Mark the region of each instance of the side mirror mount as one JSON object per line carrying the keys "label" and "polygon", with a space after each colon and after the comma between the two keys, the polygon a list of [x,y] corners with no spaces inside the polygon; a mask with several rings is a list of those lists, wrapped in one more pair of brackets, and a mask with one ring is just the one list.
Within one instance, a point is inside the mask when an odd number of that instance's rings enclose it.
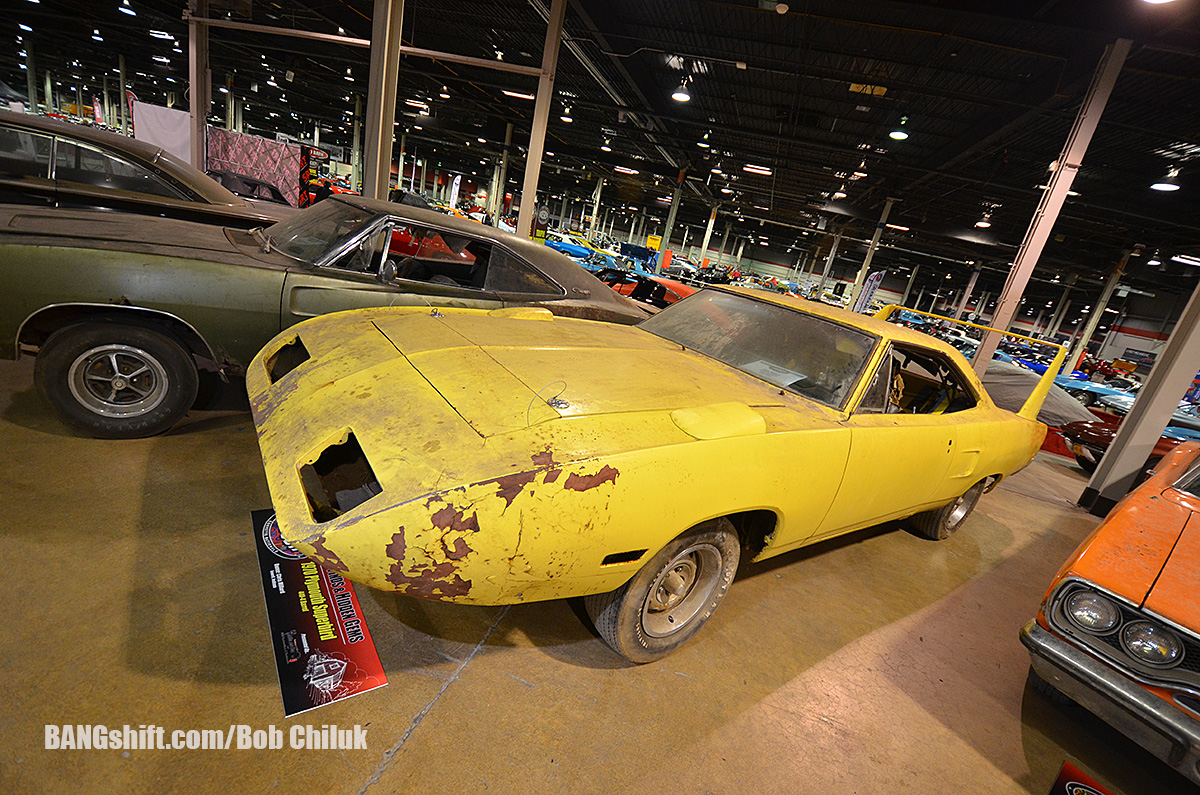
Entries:
{"label": "side mirror mount", "polygon": [[389,285],[395,283],[398,273],[398,267],[396,261],[390,258],[385,258],[380,268],[378,279],[382,284]]}

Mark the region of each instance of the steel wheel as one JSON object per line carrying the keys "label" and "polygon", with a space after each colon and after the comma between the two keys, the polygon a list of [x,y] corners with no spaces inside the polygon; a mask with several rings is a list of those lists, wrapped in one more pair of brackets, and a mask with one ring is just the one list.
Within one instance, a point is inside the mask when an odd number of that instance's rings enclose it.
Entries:
{"label": "steel wheel", "polygon": [[152,355],[146,351],[132,346],[120,344],[109,344],[93,348],[78,356],[70,366],[68,382],[72,395],[82,404],[101,416],[117,418],[139,416],[150,412],[160,404],[165,396],[168,379],[164,366]]}
{"label": "steel wheel", "polygon": [[909,518],[906,523],[906,528],[915,535],[932,540],[944,540],[954,533],[972,512],[984,490],[986,481],[979,481],[951,503],[938,509],[917,514]]}
{"label": "steel wheel", "polygon": [[722,558],[720,551],[712,544],[694,544],[681,552],[661,571],[651,586],[642,608],[642,622],[645,632],[652,637],[665,637],[681,630],[696,616],[719,584]]}

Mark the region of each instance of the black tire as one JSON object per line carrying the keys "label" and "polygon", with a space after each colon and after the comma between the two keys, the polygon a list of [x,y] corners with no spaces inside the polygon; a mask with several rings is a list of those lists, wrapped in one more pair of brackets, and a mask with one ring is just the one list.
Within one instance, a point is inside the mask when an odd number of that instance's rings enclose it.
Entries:
{"label": "black tire", "polygon": [[1070,705],[1074,703],[1071,698],[1060,691],[1052,684],[1039,675],[1031,665],[1028,671],[1028,681],[1034,690],[1053,703],[1060,705]]}
{"label": "black tire", "polygon": [[648,663],[668,655],[696,634],[722,601],[736,573],[740,555],[738,535],[730,522],[722,518],[703,523],[674,539],[649,560],[627,583],[614,591],[585,597],[585,607],[598,633],[613,650],[635,663]]}
{"label": "black tire", "polygon": [[1097,463],[1089,460],[1083,456],[1079,455],[1074,455],[1075,459],[1080,468],[1090,475],[1096,470]]}
{"label": "black tire", "polygon": [[1069,394],[1086,407],[1091,407],[1096,401],[1096,396],[1094,393],[1086,391],[1073,391]]}
{"label": "black tire", "polygon": [[65,424],[94,437],[118,439],[141,438],[165,432],[185,415],[197,398],[198,375],[194,360],[181,343],[165,332],[118,323],[94,322],[63,327],[50,336],[37,355],[34,376],[37,389]]}
{"label": "black tire", "polygon": [[931,540],[944,540],[957,531],[975,507],[985,488],[985,481],[979,481],[958,498],[942,508],[917,514],[906,520],[906,529],[916,536]]}

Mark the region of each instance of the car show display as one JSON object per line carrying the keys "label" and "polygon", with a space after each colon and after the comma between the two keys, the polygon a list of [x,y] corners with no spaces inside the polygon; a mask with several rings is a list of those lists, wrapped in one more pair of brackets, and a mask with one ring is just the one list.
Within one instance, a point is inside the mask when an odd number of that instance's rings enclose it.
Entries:
{"label": "car show display", "polygon": [[958,1],[596,0],[271,0],[27,0],[0,14],[0,360],[0,504],[10,508],[0,546],[16,572],[1,644],[9,709],[0,727],[0,792],[21,792],[679,793],[1200,794],[1200,124],[1200,3],[1177,0]]}

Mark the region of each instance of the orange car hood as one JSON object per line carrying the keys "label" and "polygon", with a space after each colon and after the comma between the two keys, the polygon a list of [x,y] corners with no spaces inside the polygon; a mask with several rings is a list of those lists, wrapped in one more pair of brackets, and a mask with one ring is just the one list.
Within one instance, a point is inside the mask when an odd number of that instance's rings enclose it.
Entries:
{"label": "orange car hood", "polygon": [[1060,576],[1078,576],[1181,625],[1191,627],[1200,626],[1200,500],[1170,487],[1181,472],[1180,455],[1165,460],[1161,471],[1119,503],[1060,570]]}

